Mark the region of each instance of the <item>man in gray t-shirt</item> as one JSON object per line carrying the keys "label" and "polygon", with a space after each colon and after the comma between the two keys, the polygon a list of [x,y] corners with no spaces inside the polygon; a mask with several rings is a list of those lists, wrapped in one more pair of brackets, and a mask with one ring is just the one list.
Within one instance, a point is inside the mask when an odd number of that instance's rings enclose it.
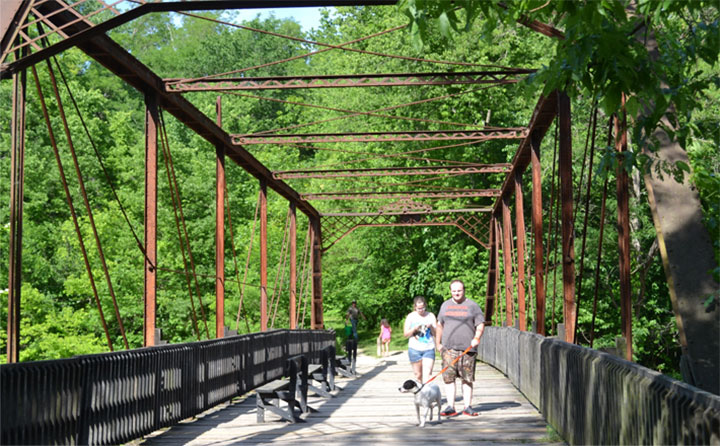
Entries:
{"label": "man in gray t-shirt", "polygon": [[[476,357],[476,348],[484,330],[484,314],[478,305],[474,302],[465,298],[464,282],[455,279],[450,285],[452,298],[443,303],[437,316],[436,341],[437,350],[441,352],[443,365],[446,370],[443,374],[448,405],[440,414],[446,416],[454,416],[458,414],[454,408],[456,389],[456,380],[461,378],[464,407],[463,414],[470,416],[479,415],[471,408]],[[472,348],[464,355],[462,354],[468,347]]]}

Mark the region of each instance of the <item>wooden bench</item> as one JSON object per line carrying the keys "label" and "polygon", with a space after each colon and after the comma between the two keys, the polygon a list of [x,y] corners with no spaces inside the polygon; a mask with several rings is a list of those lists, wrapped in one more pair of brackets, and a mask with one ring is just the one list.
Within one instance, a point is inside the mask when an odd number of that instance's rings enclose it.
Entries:
{"label": "wooden bench", "polygon": [[[289,391],[291,383],[289,379],[278,379],[255,389],[256,394],[257,422],[261,423],[265,421],[265,410],[268,410],[288,421],[294,423],[299,420],[294,413],[294,409],[296,405],[295,396],[295,391],[291,392]],[[281,400],[287,402],[287,408],[283,409],[280,403]]]}
{"label": "wooden bench", "polygon": [[308,367],[308,374],[310,381],[308,384],[308,390],[324,398],[329,398],[332,396],[327,388],[324,383],[325,378],[323,371],[323,366],[320,364],[310,364]]}
{"label": "wooden bench", "polygon": [[329,346],[322,350],[320,364],[310,364],[308,367],[308,375],[310,382],[308,386],[309,390],[322,397],[327,398],[332,398],[331,392],[337,388],[335,384],[335,368],[333,362],[335,355],[335,350],[334,346]]}
{"label": "wooden bench", "polygon": [[[265,421],[265,409],[292,423],[302,421],[295,411],[296,406],[302,414],[314,410],[307,405],[308,379],[308,366],[306,357],[302,355],[292,356],[287,361],[282,378],[275,380],[255,389],[256,396],[257,422],[261,423]],[[285,402],[287,407],[282,407],[281,401]]]}

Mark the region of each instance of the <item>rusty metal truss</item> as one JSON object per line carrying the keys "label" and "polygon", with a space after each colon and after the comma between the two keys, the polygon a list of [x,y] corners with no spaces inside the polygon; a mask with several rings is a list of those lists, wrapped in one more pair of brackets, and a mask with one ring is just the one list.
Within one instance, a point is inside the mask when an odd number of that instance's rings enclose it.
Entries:
{"label": "rusty metal truss", "polygon": [[485,248],[489,249],[490,208],[481,208],[477,209],[463,209],[398,212],[338,213],[329,213],[320,215],[323,229],[323,252],[327,250],[340,240],[358,228],[363,227],[421,226],[454,226],[458,228],[479,244]]}
{"label": "rusty metal truss", "polygon": [[396,201],[379,207],[379,211],[383,213],[392,212],[410,212],[414,211],[427,212],[434,210],[432,206],[426,203],[418,202],[411,199],[401,199]]}
{"label": "rusty metal truss", "polygon": [[500,85],[516,83],[535,71],[526,69],[467,72],[413,73],[338,75],[303,76],[226,78],[208,79],[165,79],[166,92],[221,91],[250,90],[288,89],[361,87],[386,86],[443,85],[470,85],[491,84]]}
{"label": "rusty metal truss", "polygon": [[[272,5],[265,2],[254,0],[186,0],[181,1],[111,0],[99,0],[95,3],[85,0],[77,0],[65,2],[52,0],[2,0],[3,9],[0,19],[0,33],[3,37],[0,47],[0,79],[10,78],[12,74],[65,50],[149,13],[226,9],[248,9],[271,6],[276,8],[310,6],[394,5],[398,0],[273,0]],[[545,35],[560,38],[565,38],[561,32],[549,25],[522,16],[518,22]],[[51,16],[71,11],[79,20],[69,21],[57,21]],[[12,53],[19,54],[25,48],[32,51],[8,64],[3,64]],[[51,27],[38,34],[29,29],[39,21]],[[37,42],[44,38],[50,38],[54,44],[42,50]],[[90,27],[77,33],[76,25],[82,22]],[[111,18],[103,21],[100,16],[103,12],[112,14]],[[33,15],[34,19],[27,21],[29,13]],[[91,17],[97,23],[90,22]]]}
{"label": "rusty metal truss", "polygon": [[[179,11],[275,7],[394,4],[397,0],[186,0],[0,0],[4,9],[0,15],[0,80],[16,76],[16,92],[23,81],[23,70],[75,46],[145,96],[147,122],[146,129],[146,172],[157,171],[158,112],[161,108],[209,143],[217,155],[216,224],[216,303],[224,299],[224,245],[223,192],[220,184],[225,182],[224,159],[230,159],[260,182],[260,240],[261,328],[267,328],[267,189],[271,189],[290,202],[293,216],[296,208],[306,214],[309,223],[311,328],[322,328],[322,252],[359,227],[418,226],[456,226],[484,248],[490,249],[490,226],[493,230],[494,268],[488,280],[488,299],[496,300],[499,274],[498,252],[501,238],[506,282],[506,315],[513,316],[512,271],[518,271],[518,317],[525,322],[524,240],[525,236],[522,189],[522,175],[533,163],[533,226],[536,251],[542,255],[542,204],[539,161],[541,140],[553,121],[558,122],[559,179],[562,241],[563,261],[563,293],[567,342],[574,340],[576,315],[572,191],[572,139],[569,96],[557,91],[540,100],[527,127],[502,128],[475,126],[458,130],[283,134],[258,129],[252,134],[229,135],[221,126],[220,101],[216,102],[216,119],[211,119],[177,91],[208,89],[243,90],[470,84],[513,84],[533,70],[507,70],[452,73],[333,75],[262,78],[185,79],[163,80],[110,37],[108,31],[148,13]],[[272,172],[243,146],[247,145],[370,142],[470,141],[502,140],[521,140],[511,165],[460,164],[453,166]],[[286,178],[335,178],[472,174],[501,173],[506,177],[500,189],[464,189],[445,186],[417,191],[403,190],[388,191],[390,184],[373,184],[370,189],[386,191],[358,190],[363,184],[380,181],[355,181],[357,190],[300,194],[282,180]],[[156,296],[157,184],[152,174],[146,178],[145,232],[145,309],[144,333],[154,333]],[[321,214],[309,200],[353,200],[375,208],[373,212]],[[7,324],[19,327],[20,279],[11,283],[8,301],[16,302],[11,313],[18,316]],[[545,34],[563,38],[554,28],[522,17],[520,22]],[[474,209],[437,209],[422,200],[458,200],[440,207],[466,206],[459,201],[471,202]],[[515,195],[515,248],[509,215],[511,195]],[[537,296],[539,327],[544,327],[544,298]],[[19,329],[8,333],[9,344],[19,345]],[[14,132],[23,128],[24,116],[12,123]],[[222,306],[216,305],[216,321],[222,322]],[[20,232],[10,243],[22,247]],[[153,345],[153,335],[146,335],[144,345]],[[13,103],[25,107],[24,96]],[[544,272],[536,267],[536,283]],[[14,222],[22,222],[22,211],[18,215]],[[512,266],[514,248],[518,262]],[[218,325],[218,337],[222,336],[222,324]],[[497,217],[503,216],[502,231]]]}
{"label": "rusty metal truss", "polygon": [[365,177],[396,176],[437,175],[457,175],[472,174],[495,173],[508,173],[512,167],[510,163],[504,164],[475,164],[448,166],[424,167],[399,167],[377,168],[353,169],[319,170],[307,170],[279,171],[273,172],[274,179],[301,179],[306,178],[323,179]]}
{"label": "rusty metal truss", "polygon": [[400,200],[417,198],[434,199],[452,199],[482,197],[496,197],[500,196],[500,189],[466,189],[464,190],[434,191],[405,191],[399,192],[395,191],[371,192],[334,192],[308,193],[300,194],[301,199],[308,201],[315,200],[358,200],[381,199],[393,199]]}
{"label": "rusty metal truss", "polygon": [[[181,1],[117,0],[98,0],[94,2],[87,0],[0,0],[3,8],[0,17],[0,35],[4,36],[0,44],[0,79],[10,78],[12,74],[59,53],[64,50],[79,45],[146,14],[164,12],[247,9],[274,7],[277,8],[311,6],[319,7],[369,5],[394,5],[398,0],[275,0],[271,2],[254,0],[185,0]],[[3,64],[11,54],[20,52],[24,47],[30,50],[26,56],[17,58],[11,63]],[[49,39],[52,44],[44,49],[37,43],[43,39]],[[35,30],[37,22],[50,27],[41,32]],[[69,14],[76,18],[71,20],[58,20],[58,16]],[[84,29],[78,33],[77,25],[81,25]],[[111,14],[110,18],[105,18],[102,13]],[[28,21],[30,15],[35,16]]]}
{"label": "rusty metal truss", "polygon": [[273,135],[257,134],[237,134],[231,135],[233,144],[240,145],[275,144],[321,143],[326,142],[330,143],[351,142],[380,142],[413,141],[467,140],[482,141],[500,139],[524,139],[527,135],[527,128],[520,128],[490,129],[485,130],[437,131],[376,132],[338,133],[316,134],[318,133]]}
{"label": "rusty metal truss", "polygon": [[[17,11],[3,10],[4,15],[15,12],[14,21],[8,23],[8,32],[4,34],[2,42],[2,56],[0,62],[5,61],[10,54],[22,51],[25,55],[34,52],[39,52],[43,50],[40,41],[50,39],[54,41],[66,39],[75,32],[69,29],[78,22],[83,20],[87,22],[91,18],[105,11],[109,11],[116,15],[118,11],[113,7],[124,0],[109,2],[99,1],[99,7],[87,13],[76,21],[67,22],[61,25],[56,25],[50,19],[54,16],[72,10],[76,12],[74,8],[84,5],[88,0],[81,0],[70,3],[64,3],[49,11],[42,11],[43,0],[34,0],[22,2],[18,0],[3,0],[4,6],[10,8],[13,3],[19,4]],[[43,32],[38,29],[39,25],[45,26]]]}

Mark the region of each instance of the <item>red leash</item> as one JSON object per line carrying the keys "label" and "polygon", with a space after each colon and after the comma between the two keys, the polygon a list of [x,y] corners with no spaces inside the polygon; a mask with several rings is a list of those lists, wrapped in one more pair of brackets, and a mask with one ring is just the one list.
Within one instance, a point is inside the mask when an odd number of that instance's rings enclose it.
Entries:
{"label": "red leash", "polygon": [[454,365],[461,358],[472,348],[472,345],[466,349],[456,358],[449,364],[441,370],[441,371],[431,378],[425,383],[423,383],[423,386],[430,383],[431,382],[436,378],[439,376],[450,367]]}

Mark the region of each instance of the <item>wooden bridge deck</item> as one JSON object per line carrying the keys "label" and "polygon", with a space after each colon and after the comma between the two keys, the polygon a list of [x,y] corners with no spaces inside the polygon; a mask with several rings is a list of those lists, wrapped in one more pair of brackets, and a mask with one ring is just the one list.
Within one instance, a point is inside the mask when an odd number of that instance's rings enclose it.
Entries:
{"label": "wooden bridge deck", "polygon": [[[478,363],[473,401],[473,406],[481,415],[472,418],[463,415],[443,420],[439,425],[435,419],[422,428],[417,427],[412,395],[399,393],[397,388],[404,380],[413,377],[405,351],[392,353],[390,357],[380,359],[359,354],[357,368],[360,376],[354,379],[338,378],[335,382],[344,389],[336,392],[330,401],[310,395],[308,404],[318,411],[302,416],[304,422],[291,424],[266,411],[266,423],[257,424],[254,394],[213,409],[192,420],[187,420],[167,430],[155,433],[134,443],[146,445],[177,445],[280,444],[289,446],[314,444],[323,445],[428,445],[454,444],[459,443],[476,445],[493,444],[563,444],[557,436],[551,435],[542,416],[511,383],[504,375],[488,365]],[[463,406],[458,392],[457,410]],[[435,373],[441,369],[436,361]]]}

